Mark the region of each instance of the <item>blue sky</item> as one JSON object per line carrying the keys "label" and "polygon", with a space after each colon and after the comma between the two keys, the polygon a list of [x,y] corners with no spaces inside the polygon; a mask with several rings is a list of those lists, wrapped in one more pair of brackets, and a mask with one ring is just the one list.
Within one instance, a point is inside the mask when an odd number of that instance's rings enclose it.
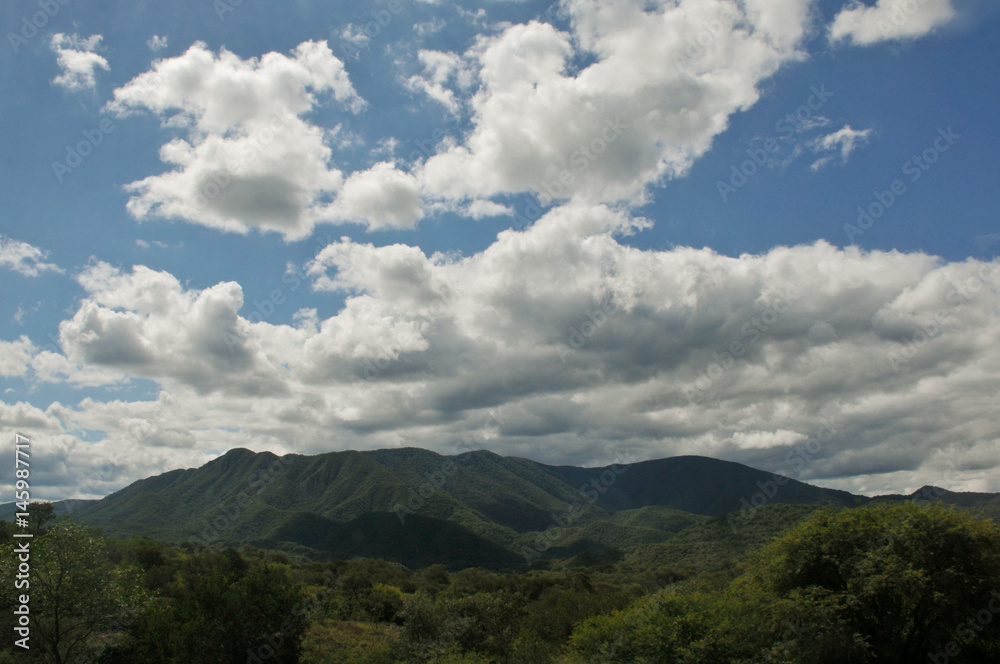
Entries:
{"label": "blue sky", "polygon": [[[660,1],[275,3],[252,0],[128,5],[52,1],[7,3],[2,20],[0,167],[0,428],[33,436],[43,497],[97,496],[153,473],[198,465],[234,446],[302,453],[412,445],[451,454],[471,445],[554,463],[597,464],[628,448],[637,459],[693,453],[732,459],[815,483],[866,493],[909,491],[931,482],[965,490],[1000,490],[994,466],[1000,438],[992,404],[1000,358],[990,342],[1000,326],[996,165],[1000,10],[979,0],[883,0],[863,4],[824,0]],[[824,439],[805,464],[791,463],[825,425]]]}

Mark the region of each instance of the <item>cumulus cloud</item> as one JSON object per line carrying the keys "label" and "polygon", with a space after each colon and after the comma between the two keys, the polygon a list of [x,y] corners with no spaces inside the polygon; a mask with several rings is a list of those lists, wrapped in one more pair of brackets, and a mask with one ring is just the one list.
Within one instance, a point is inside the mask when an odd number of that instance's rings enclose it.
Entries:
{"label": "cumulus cloud", "polygon": [[[163,117],[164,125],[186,132],[186,138],[175,138],[160,149],[160,159],[174,169],[130,184],[128,210],[138,219],[150,217],[181,218],[222,230],[244,233],[251,229],[278,231],[290,239],[302,238],[319,222],[361,221],[375,227],[411,225],[422,216],[422,206],[411,205],[412,177],[382,165],[349,177],[333,164],[333,152],[327,141],[333,132],[311,124],[302,117],[330,97],[346,110],[357,114],[366,104],[355,91],[342,64],[325,43],[304,42],[290,56],[274,53],[245,60],[223,49],[217,56],[199,42],[177,58],[156,61],[151,69],[116,90],[109,109],[122,116],[145,109]],[[330,202],[345,184],[348,200]],[[383,194],[390,198],[388,205],[372,198]]]}
{"label": "cumulus cloud", "polygon": [[[243,312],[241,287],[229,282],[202,289],[185,288],[170,274],[139,267],[127,272],[97,263],[78,276],[88,295],[59,331],[67,363],[155,380],[162,388],[156,401],[85,402],[59,411],[61,419],[114,440],[142,439],[149,450],[171,450],[192,465],[207,454],[234,446],[308,453],[412,445],[453,453],[472,437],[478,445],[554,463],[608,463],[623,445],[646,458],[692,453],[727,458],[830,486],[869,493],[913,490],[948,473],[950,489],[999,490],[996,472],[1000,435],[993,396],[1000,387],[1000,261],[944,262],[932,255],[838,249],[824,242],[730,258],[705,249],[640,250],[621,239],[650,225],[618,209],[576,203],[555,208],[524,231],[503,231],[489,248],[469,256],[433,254],[402,244],[377,246],[344,238],[329,244],[306,269],[317,290],[345,298],[338,313],[321,319],[314,310],[300,311],[292,325],[275,325]],[[475,437],[494,412],[501,425],[491,440]]]}
{"label": "cumulus cloud", "polygon": [[35,349],[34,344],[23,334],[17,341],[6,341],[0,340],[0,376],[13,377],[22,375],[26,372]]}
{"label": "cumulus cloud", "polygon": [[[641,2],[637,0],[569,0],[563,4],[571,24],[567,34],[542,21],[511,26],[495,37],[482,38],[463,58],[477,66],[478,91],[470,100],[473,128],[460,144],[447,145],[423,164],[419,174],[428,194],[448,199],[478,199],[509,192],[535,192],[546,200],[570,199],[593,202],[643,201],[649,184],[686,173],[696,158],[708,151],[715,136],[726,129],[730,115],[754,104],[759,97],[758,84],[786,62],[803,57],[797,47],[808,26],[807,0],[753,1],[739,5],[729,0],[694,0]],[[450,108],[455,107],[447,90],[435,87],[456,58],[435,55],[431,74],[410,80]],[[593,62],[581,68],[571,64],[582,59]]]}
{"label": "cumulus cloud", "polygon": [[856,45],[867,46],[885,41],[917,39],[950,22],[957,15],[950,0],[877,0],[876,5],[870,6],[854,0],[838,13],[829,29],[830,42],[849,41]]}
{"label": "cumulus cloud", "polygon": [[176,277],[138,265],[128,274],[103,263],[96,263],[79,275],[78,280],[88,293],[74,316],[60,324],[60,341],[67,359],[71,362],[167,382],[180,382],[200,392],[222,389],[240,394],[262,391],[283,392],[284,385],[267,363],[260,348],[247,340],[251,324],[236,314],[243,304],[242,290],[238,284],[227,282],[196,292],[185,291]]}
{"label": "cumulus cloud", "polygon": [[[169,425],[158,420],[153,408],[144,403],[126,404],[119,402],[98,405],[85,400],[83,407],[92,406],[89,421],[82,420],[76,411],[55,403],[44,410],[23,402],[7,403],[0,401],[0,434],[12,441],[15,433],[26,434],[35,442],[45,442],[32,446],[31,462],[33,494],[48,499],[58,499],[62,497],[99,498],[125,486],[136,478],[153,475],[177,468],[199,465],[210,460],[214,455],[185,449],[181,446],[155,446],[145,444],[149,438],[127,438],[129,422],[125,416],[126,412],[142,417],[145,427],[162,427],[169,431]],[[111,435],[88,441],[80,440],[87,424],[98,424],[95,420],[104,409],[116,412],[117,417],[105,419],[98,425],[112,431]],[[13,465],[0,470],[0,481],[13,484]],[[127,464],[122,461],[122,449],[130,450]]]}
{"label": "cumulus cloud", "polygon": [[100,387],[121,386],[129,383],[129,376],[121,371],[111,368],[94,364],[86,364],[70,361],[67,357],[56,350],[47,349],[36,353],[31,359],[30,366],[33,373],[32,380],[37,382],[64,383],[78,388],[83,387]]}
{"label": "cumulus cloud", "polygon": [[423,216],[423,203],[416,177],[396,169],[394,163],[380,162],[368,170],[354,173],[346,180],[332,208],[336,218],[366,224],[372,229],[392,227],[403,228],[410,227]]}
{"label": "cumulus cloud", "polygon": [[[640,0],[567,0],[568,33],[540,21],[504,27],[499,34],[481,37],[463,54],[424,49],[418,52],[419,71],[405,79],[406,87],[441,104],[448,113],[471,120],[470,130],[461,137],[448,136],[405,167],[385,161],[350,174],[335,167],[330,133],[302,119],[327,93],[354,112],[363,106],[342,65],[326,44],[304,43],[290,56],[272,53],[245,61],[224,50],[216,56],[199,43],[180,56],[155,63],[153,68],[117,90],[110,108],[120,114],[146,109],[163,117],[166,125],[188,132],[163,146],[159,158],[173,169],[130,184],[128,209],[137,218],[176,217],[228,231],[273,230],[292,240],[307,235],[317,223],[361,222],[373,229],[414,226],[428,210],[475,209],[480,216],[496,211],[494,196],[525,192],[539,195],[545,203],[564,200],[640,204],[647,200],[649,186],[684,174],[727,127],[730,115],[753,105],[759,98],[759,85],[785,63],[805,57],[799,45],[809,26],[809,1]],[[345,43],[359,41],[358,35],[344,34]]]}
{"label": "cumulus cloud", "polygon": [[0,236],[0,266],[28,277],[36,277],[47,271],[59,273],[64,271],[56,265],[43,262],[49,253],[28,243]]}
{"label": "cumulus cloud", "polygon": [[[198,465],[232,446],[300,453],[413,445],[450,453],[475,445],[555,463],[607,464],[623,446],[646,458],[692,453],[727,458],[830,486],[868,493],[911,490],[930,482],[967,490],[1000,490],[996,473],[1000,434],[992,396],[1000,385],[1000,260],[948,263],[928,254],[838,249],[825,242],[733,257],[702,249],[641,250],[622,239],[652,226],[627,207],[646,201],[650,186],[685,173],[736,113],[757,103],[761,83],[784,64],[804,57],[798,46],[809,28],[807,0],[565,0],[566,33],[543,21],[503,27],[462,53],[423,50],[406,85],[469,124],[464,136],[434,135],[406,167],[391,161],[399,141],[386,138],[372,154],[383,160],[349,173],[336,166],[334,141],[354,139],[308,121],[324,103],[355,114],[366,105],[326,43],[304,42],[292,52],[246,59],[196,43],[181,56],[162,60],[118,89],[108,108],[118,116],[150,112],[179,135],[159,150],[167,171],[130,184],[128,209],[136,218],[175,217],[227,231],[269,230],[300,239],[320,223],[361,223],[373,230],[411,227],[430,209],[448,209],[475,219],[510,213],[508,193],[531,192],[556,205],[526,229],[503,231],[489,247],[472,255],[432,253],[404,244],[378,246],[346,238],[329,242],[296,278],[343,304],[332,315],[302,308],[288,324],[271,324],[262,308],[245,306],[243,288],[233,281],[192,288],[167,271],[94,262],[75,277],[86,293],[59,327],[60,349],[39,350],[28,337],[0,342],[0,375],[121,390],[133,379],[154,381],[156,399],[128,396],[46,408],[0,402],[1,425],[30,427],[54,441],[46,467],[53,491],[86,496],[171,467]],[[873,133],[848,127],[795,145],[818,156],[813,168],[848,159]],[[865,43],[867,21],[893,4],[882,0],[876,7],[850,6],[838,17],[830,38]],[[58,269],[30,244],[3,242],[0,263],[27,276]],[[55,471],[73,454],[101,480],[75,486]],[[132,469],[114,466],[114,452],[127,444],[137,451]],[[934,3],[929,0],[898,31],[915,30]],[[489,439],[478,434],[487,421],[500,423]],[[365,47],[364,38],[348,31],[344,42]],[[800,132],[830,124],[817,115]]]}
{"label": "cumulus cloud", "polygon": [[95,70],[99,68],[108,71],[109,67],[108,61],[102,56],[95,52],[100,45],[102,35],[95,35],[85,38],[72,34],[56,33],[50,41],[51,50],[57,55],[57,62],[62,72],[51,82],[71,91],[94,88],[96,84]]}
{"label": "cumulus cloud", "polygon": [[[873,129],[857,130],[852,129],[850,125],[846,125],[838,131],[815,138],[809,144],[810,149],[815,153],[820,154],[832,152],[839,154],[841,164],[846,164],[851,153],[858,147],[863,147],[867,144],[872,133]],[[835,155],[826,154],[811,165],[811,170],[816,171],[835,159]]]}

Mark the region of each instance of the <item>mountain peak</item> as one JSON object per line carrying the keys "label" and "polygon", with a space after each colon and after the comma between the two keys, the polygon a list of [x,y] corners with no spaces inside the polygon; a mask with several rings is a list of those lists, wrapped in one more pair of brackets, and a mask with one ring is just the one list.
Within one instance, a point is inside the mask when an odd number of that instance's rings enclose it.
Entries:
{"label": "mountain peak", "polygon": [[253,451],[246,448],[239,447],[237,448],[233,448],[227,451],[222,457],[238,457],[250,455],[256,455],[256,452]]}
{"label": "mountain peak", "polygon": [[939,497],[952,492],[945,489],[932,485],[925,485],[911,494],[911,497],[920,497],[924,498]]}
{"label": "mountain peak", "polygon": [[[754,520],[758,507],[833,505],[846,508],[868,503],[870,499],[785,478],[734,462],[692,455],[593,468],[547,465],[482,449],[448,457],[427,449],[409,447],[377,450],[328,452],[316,455],[294,455],[294,463],[274,464],[275,455],[236,447],[198,469],[175,471],[139,481],[100,501],[76,508],[74,518],[118,536],[142,535],[176,542],[196,541],[208,546],[239,546],[245,544],[294,552],[319,559],[377,556],[406,564],[446,563],[457,566],[519,565],[525,547],[535,547],[540,533],[548,532],[554,524],[565,530],[547,556],[568,557],[590,548],[629,546],[667,541],[678,528],[716,517],[736,515],[728,524]],[[917,494],[946,502],[976,505],[996,495],[958,494],[926,486]]]}

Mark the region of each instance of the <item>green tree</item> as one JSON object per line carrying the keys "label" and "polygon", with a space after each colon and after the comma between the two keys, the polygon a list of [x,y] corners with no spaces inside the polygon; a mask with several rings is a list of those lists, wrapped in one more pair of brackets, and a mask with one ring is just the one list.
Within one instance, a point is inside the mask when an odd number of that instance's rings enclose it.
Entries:
{"label": "green tree", "polygon": [[303,638],[301,664],[338,664],[342,662],[350,662],[354,664],[392,664],[398,660],[394,656],[394,647],[397,637],[391,627],[363,623],[322,619],[310,624]]}
{"label": "green tree", "polygon": [[[52,526],[47,533],[30,541],[30,574],[29,579],[31,643],[41,646],[47,660],[56,664],[73,664],[90,661],[114,635],[126,627],[142,609],[149,598],[142,587],[138,570],[128,566],[116,566],[109,559],[104,541],[70,520],[62,520]],[[20,561],[12,545],[3,549],[2,562],[5,580],[3,588],[4,604],[9,606],[14,600],[13,594],[21,594],[26,591],[15,591],[11,580]]]}
{"label": "green tree", "polygon": [[444,608],[448,617],[443,628],[465,652],[475,652],[503,659],[509,655],[513,644],[519,633],[524,612],[524,601],[522,597],[503,591],[490,593],[482,592],[456,599],[445,600]]}
{"label": "green tree", "polygon": [[56,516],[53,504],[48,502],[34,502],[29,504],[27,512],[28,514],[29,532],[37,536],[45,532],[50,524],[56,520]]}
{"label": "green tree", "polygon": [[760,661],[772,634],[767,624],[762,624],[758,613],[762,606],[753,598],[738,597],[726,592],[676,594],[671,592],[662,592],[638,600],[626,609],[608,615],[592,617],[581,624],[570,638],[569,646],[577,661],[598,664],[674,663],[695,664],[741,664]]}
{"label": "green tree", "polygon": [[292,664],[298,661],[300,641],[309,605],[304,599],[301,586],[293,581],[287,566],[273,563],[248,564],[237,551],[231,549],[218,553],[206,551],[194,554],[180,563],[177,577],[163,589],[163,597],[152,604],[136,623],[124,652],[124,659],[132,664],[241,664],[260,661],[270,664]]}
{"label": "green tree", "polygon": [[620,612],[588,619],[575,629],[569,641],[570,661],[587,662],[718,664],[765,662],[776,664],[912,664],[929,662],[974,663],[998,661],[997,620],[993,610],[1000,601],[1000,529],[961,510],[907,503],[836,511],[823,509],[750,557],[738,579],[718,585],[708,577],[702,584],[686,583],[686,592],[658,594],[642,599]]}
{"label": "green tree", "polygon": [[[928,662],[928,655],[955,639],[958,626],[989,606],[992,592],[1000,586],[1000,529],[991,522],[975,518],[964,511],[935,504],[922,507],[911,502],[839,511],[822,510],[755,555],[747,575],[737,583],[746,591],[775,596],[780,617],[799,631],[795,647],[812,651],[813,662],[866,661],[906,664]],[[822,635],[840,635],[823,652],[815,652]]]}

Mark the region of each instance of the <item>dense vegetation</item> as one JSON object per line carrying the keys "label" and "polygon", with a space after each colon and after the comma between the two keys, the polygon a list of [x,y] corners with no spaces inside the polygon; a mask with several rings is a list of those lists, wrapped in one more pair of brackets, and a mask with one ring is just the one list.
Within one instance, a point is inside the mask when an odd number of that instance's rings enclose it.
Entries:
{"label": "dense vegetation", "polygon": [[[691,525],[666,542],[642,545],[607,556],[593,552],[519,572],[497,572],[479,568],[449,569],[441,565],[412,568],[375,558],[320,562],[250,547],[213,549],[197,544],[175,546],[143,538],[109,539],[94,528],[38,511],[31,519],[38,531],[32,545],[31,598],[32,650],[16,652],[9,637],[1,644],[0,663],[30,661],[76,664],[383,663],[399,662],[478,663],[821,663],[1000,662],[1000,527],[959,508],[927,503],[905,502],[847,509],[771,506],[738,531],[721,516]],[[12,544],[3,544],[0,631],[12,635],[16,560]],[[776,537],[766,535],[780,521],[792,526]]]}

